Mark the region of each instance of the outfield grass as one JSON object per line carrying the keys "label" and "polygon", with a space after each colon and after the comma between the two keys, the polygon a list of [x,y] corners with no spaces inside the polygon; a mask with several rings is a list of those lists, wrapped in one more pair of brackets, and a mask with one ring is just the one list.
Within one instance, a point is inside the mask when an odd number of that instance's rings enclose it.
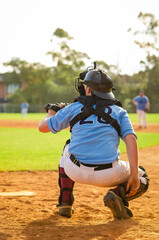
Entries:
{"label": "outfield grass", "polygon": [[[149,113],[146,115],[147,121],[149,123],[159,123],[159,113]],[[129,117],[132,123],[133,122],[138,122],[138,117],[136,113],[129,113]]]}
{"label": "outfield grass", "polygon": [[55,135],[51,133],[47,133],[45,134],[41,133],[36,129],[11,128],[0,128],[0,171],[9,170],[15,171],[16,170],[46,170],[57,169],[59,160],[62,152],[62,150],[66,140],[70,137],[70,132],[66,130],[59,133]]}
{"label": "outfield grass", "polygon": [[[20,113],[0,113],[0,121],[1,119],[6,120],[4,119],[8,120],[12,120],[10,119],[17,120],[21,120],[19,119],[28,120],[40,120],[47,114],[43,113],[29,113],[27,114],[27,118],[22,118]],[[159,113],[148,113],[147,116],[147,122],[150,123],[159,123]],[[133,122],[138,122],[138,117],[136,113],[129,113],[130,120]]]}
{"label": "outfield grass", "polygon": [[[136,132],[137,138],[137,144],[139,149],[145,148],[148,147],[154,146],[159,144],[159,133],[146,133]],[[127,152],[126,151],[126,149],[125,144],[121,139],[120,144],[120,149],[121,153]]]}
{"label": "outfield grass", "polygon": [[20,113],[0,113],[0,121],[1,119],[4,120],[22,120],[20,119],[27,120],[40,120],[47,114],[43,113],[29,113],[27,114],[27,118],[22,118],[22,117]]}
{"label": "outfield grass", "polygon": [[[63,147],[67,139],[70,138],[70,132],[66,130],[60,132],[56,134],[48,133],[45,134],[41,133],[36,129],[11,128],[10,128],[0,128],[0,171],[10,171],[33,170],[57,170]],[[138,147],[143,148],[159,144],[159,133],[145,133],[137,132],[138,141]],[[120,150],[123,154],[126,150],[124,142],[121,139],[120,144]]]}
{"label": "outfield grass", "polygon": [[[70,131],[63,131],[55,135],[51,133],[44,134],[40,133],[37,129],[29,129],[7,128],[0,128],[0,171],[4,171],[31,170],[57,170],[59,161],[65,141],[70,137]],[[138,139],[138,147],[143,148],[154,145],[159,144],[159,133],[137,133]],[[11,119],[16,120],[22,119],[20,113],[0,113],[0,119],[7,120]],[[27,118],[22,120],[38,120],[42,119],[45,115],[45,113],[28,113]],[[147,121],[150,123],[159,123],[159,114],[147,114]],[[132,122],[138,122],[137,114],[128,114]],[[122,154],[126,151],[125,145],[121,139],[120,146],[120,150]]]}

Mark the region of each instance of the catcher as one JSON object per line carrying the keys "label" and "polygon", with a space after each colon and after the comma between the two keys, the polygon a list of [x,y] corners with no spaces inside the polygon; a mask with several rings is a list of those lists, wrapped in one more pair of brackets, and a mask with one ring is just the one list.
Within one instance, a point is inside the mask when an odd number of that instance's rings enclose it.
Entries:
{"label": "catcher", "polygon": [[[121,103],[117,100],[112,92],[113,88],[113,83],[109,75],[101,69],[96,69],[96,63],[93,67],[89,68],[82,72],[77,79],[77,89],[80,93],[73,103],[57,111],[53,108],[46,108],[47,114],[39,124],[39,131],[44,133],[51,132],[55,134],[60,131],[70,126],[71,135],[71,139],[66,142],[60,162],[59,169],[59,184],[60,188],[59,205],[59,215],[67,217],[71,217],[74,211],[73,206],[74,201],[73,188],[75,182],[102,187],[111,187],[103,199],[105,204],[112,212],[115,219],[126,219],[130,218],[134,215],[129,208],[129,201],[138,197],[148,190],[149,180],[146,172],[144,168],[138,165],[138,151],[137,147],[136,136],[126,110],[124,110]],[[123,161],[119,159],[120,152],[118,147],[120,138],[125,142],[127,151],[128,161]]]}

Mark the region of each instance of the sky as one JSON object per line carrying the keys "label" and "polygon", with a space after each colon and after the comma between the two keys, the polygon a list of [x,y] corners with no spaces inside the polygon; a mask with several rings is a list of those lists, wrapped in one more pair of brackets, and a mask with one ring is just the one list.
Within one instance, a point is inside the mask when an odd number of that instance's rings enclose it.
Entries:
{"label": "sky", "polygon": [[83,52],[87,53],[90,58],[87,65],[91,65],[93,61],[97,60],[106,62],[108,64],[114,64],[118,66],[122,74],[132,74],[140,70],[140,66],[139,61],[145,57],[144,53],[134,42],[134,37],[132,33],[127,31],[130,28],[138,30],[142,27],[140,22],[137,18],[139,12],[147,13],[151,13],[155,15],[156,19],[159,19],[158,0],[72,0],[0,0],[0,74],[8,70],[2,64],[16,57],[31,63],[38,62],[50,67],[54,64],[50,56],[45,54],[49,51],[53,50],[53,42],[50,41],[53,33],[57,28],[61,28],[68,32],[74,39],[70,43],[71,48]]}

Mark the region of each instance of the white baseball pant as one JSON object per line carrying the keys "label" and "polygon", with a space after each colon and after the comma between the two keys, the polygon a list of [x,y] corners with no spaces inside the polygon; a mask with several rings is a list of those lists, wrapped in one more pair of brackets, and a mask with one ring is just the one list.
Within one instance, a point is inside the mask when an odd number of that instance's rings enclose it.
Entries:
{"label": "white baseball pant", "polygon": [[[75,182],[81,183],[84,184],[93,185],[103,187],[111,187],[119,185],[127,181],[130,174],[130,169],[129,162],[125,161],[117,160],[112,164],[112,168],[110,168],[102,170],[94,171],[94,167],[87,167],[81,164],[80,167],[79,167],[73,163],[70,159],[70,154],[68,151],[68,145],[66,145],[64,149],[63,154],[60,160],[60,167],[64,168],[65,172],[69,177],[71,179]],[[144,173],[144,171],[142,171],[139,167],[139,177],[144,184],[145,178],[142,177]]]}
{"label": "white baseball pant", "polygon": [[146,115],[146,112],[142,110],[137,110],[138,117],[139,121],[139,126],[142,126],[142,121],[143,123],[144,127],[147,127]]}

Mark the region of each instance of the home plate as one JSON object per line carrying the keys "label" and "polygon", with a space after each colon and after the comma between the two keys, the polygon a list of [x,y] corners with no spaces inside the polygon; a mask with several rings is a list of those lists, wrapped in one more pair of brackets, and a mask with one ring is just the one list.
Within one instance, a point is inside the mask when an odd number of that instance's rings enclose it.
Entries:
{"label": "home plate", "polygon": [[20,191],[16,192],[0,192],[0,196],[32,196],[36,194],[34,192],[26,191]]}

